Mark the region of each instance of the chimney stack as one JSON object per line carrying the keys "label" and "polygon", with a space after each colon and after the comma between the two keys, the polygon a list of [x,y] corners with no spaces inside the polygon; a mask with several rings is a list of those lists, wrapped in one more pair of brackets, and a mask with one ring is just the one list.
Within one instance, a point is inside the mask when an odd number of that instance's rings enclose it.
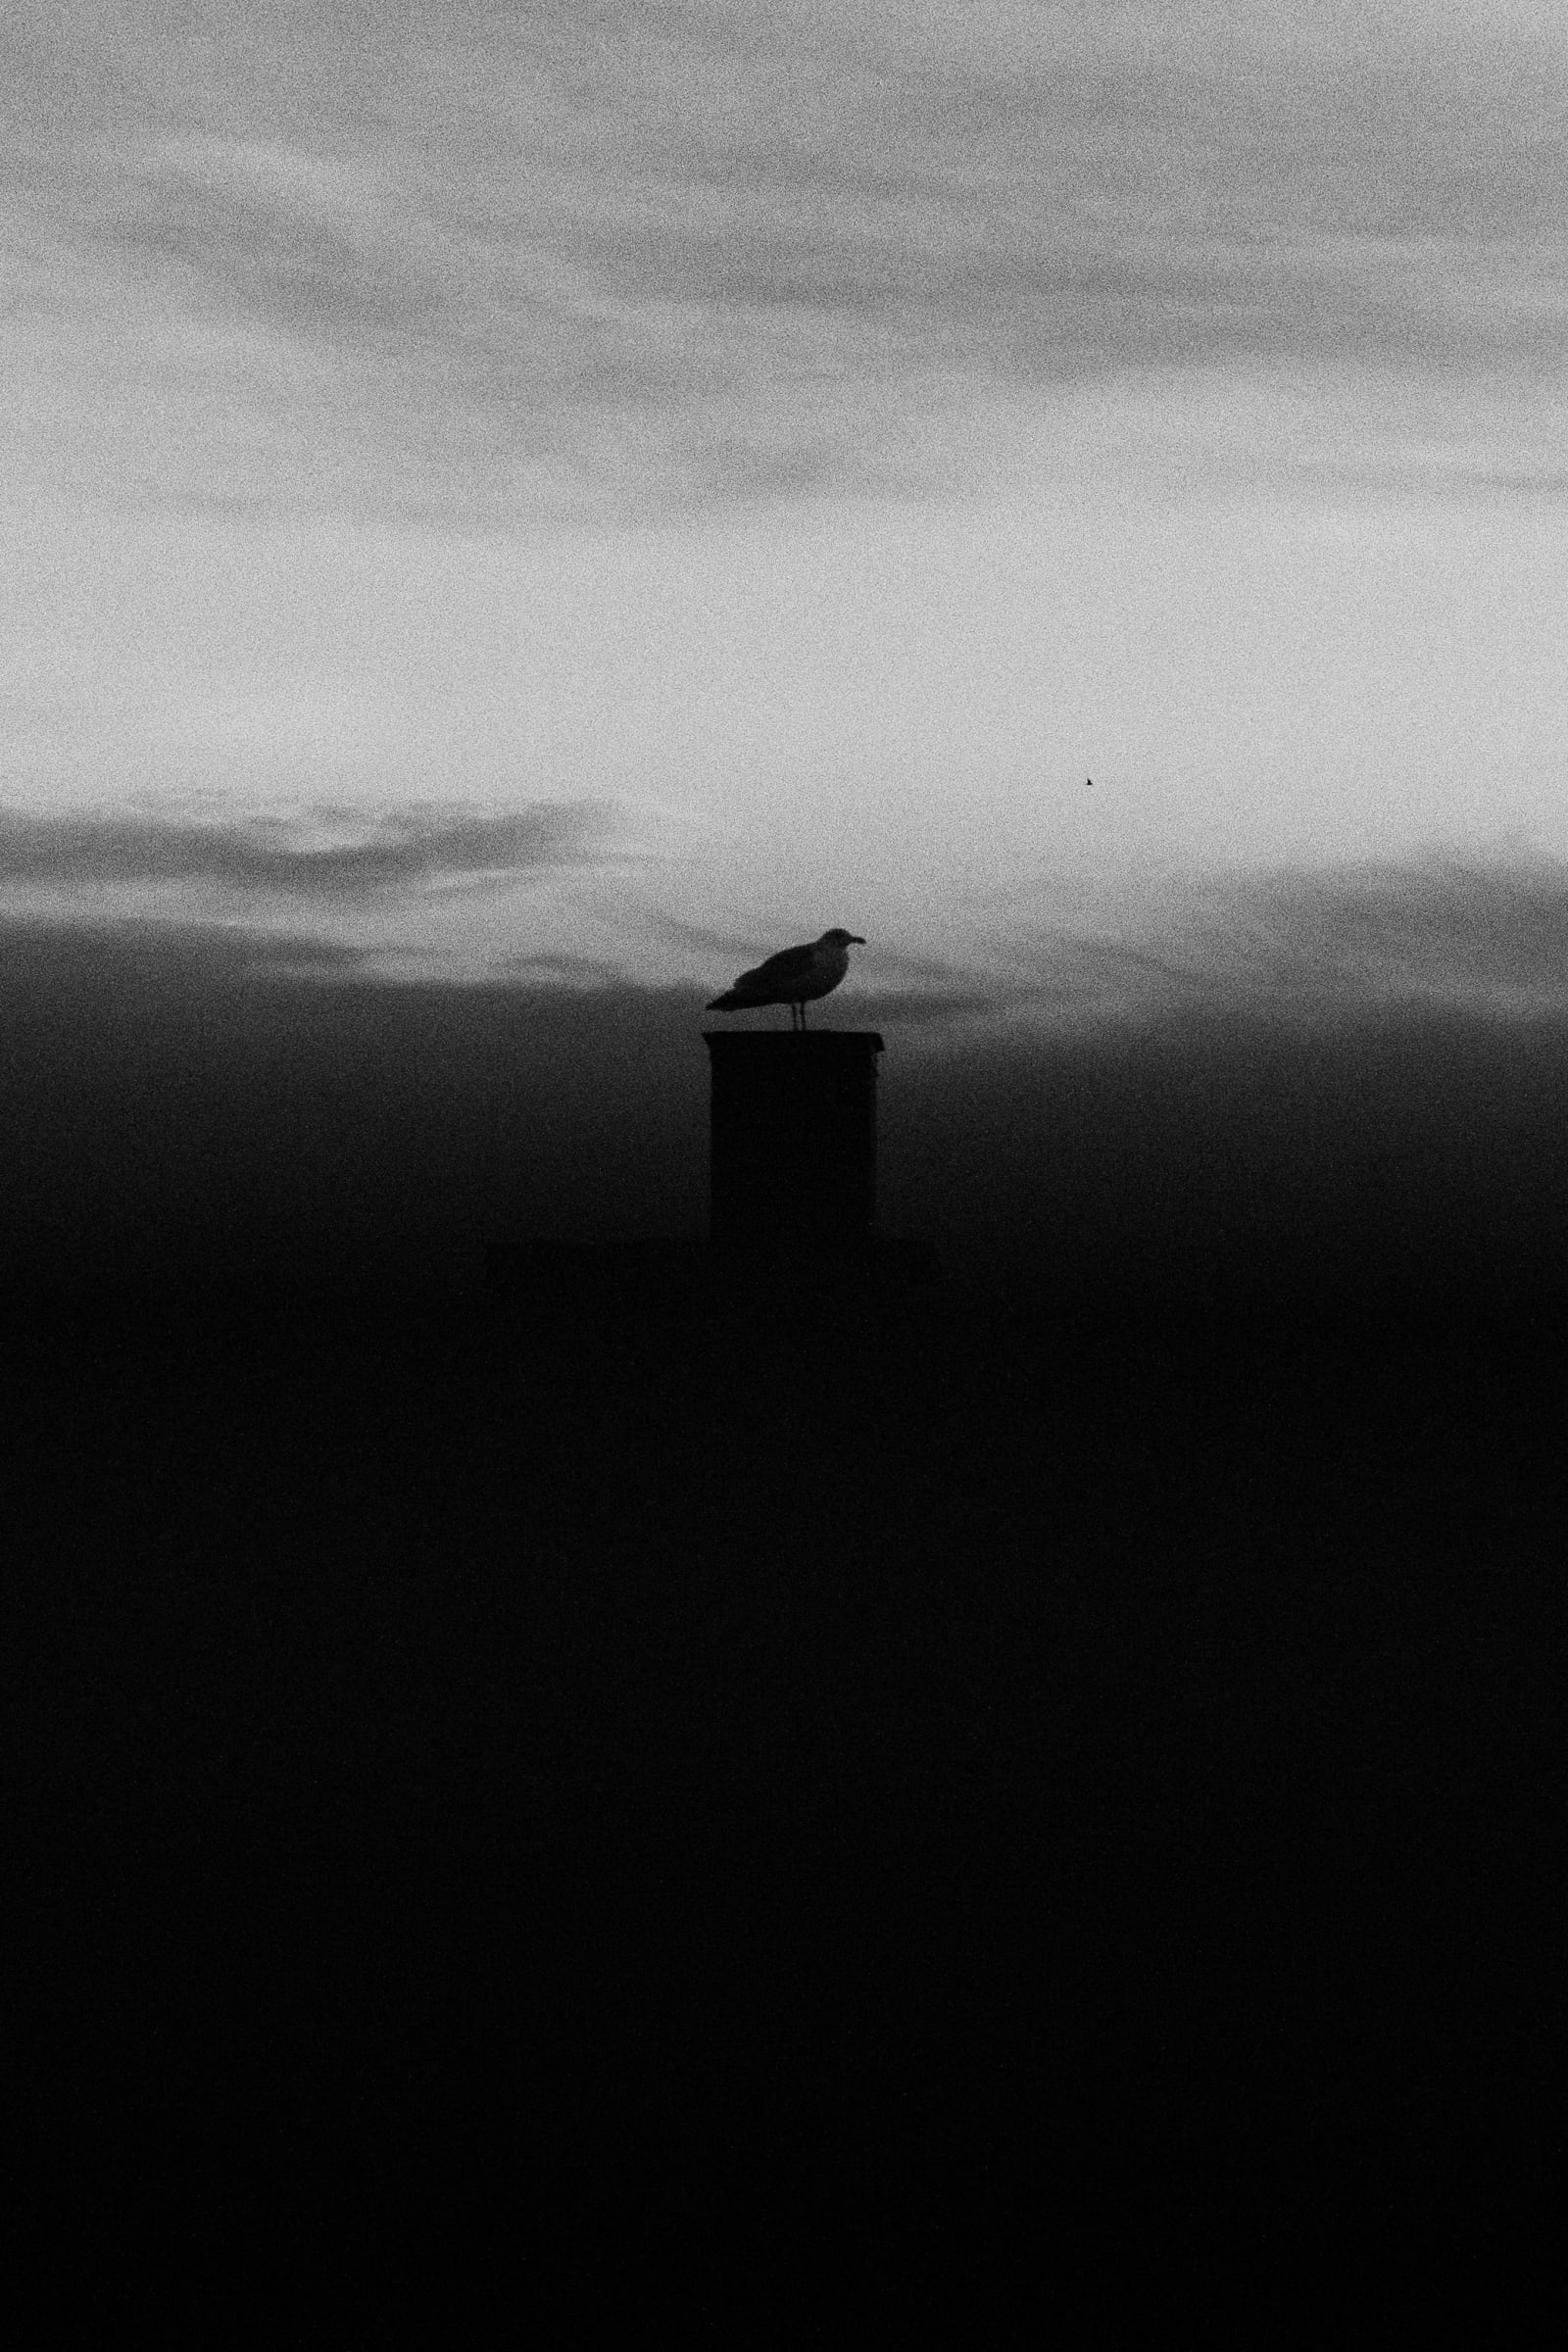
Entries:
{"label": "chimney stack", "polygon": [[711,1067],[710,1152],[710,1240],[716,1244],[761,1250],[869,1246],[875,1213],[876,1060],[884,1042],[876,1032],[705,1032]]}

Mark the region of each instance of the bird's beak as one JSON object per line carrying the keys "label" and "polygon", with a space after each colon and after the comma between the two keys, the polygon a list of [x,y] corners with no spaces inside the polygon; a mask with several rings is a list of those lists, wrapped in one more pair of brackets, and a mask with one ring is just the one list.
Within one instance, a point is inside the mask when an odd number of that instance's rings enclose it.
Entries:
{"label": "bird's beak", "polygon": [[868,944],[865,940],[858,935],[850,935],[850,944]]}

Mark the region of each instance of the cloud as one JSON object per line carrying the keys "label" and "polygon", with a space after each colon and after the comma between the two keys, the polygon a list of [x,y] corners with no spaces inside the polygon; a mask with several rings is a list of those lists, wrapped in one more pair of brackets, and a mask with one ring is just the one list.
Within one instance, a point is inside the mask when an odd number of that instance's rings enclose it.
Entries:
{"label": "cloud", "polygon": [[595,862],[618,854],[609,845],[612,811],[601,805],[540,803],[498,814],[443,808],[407,808],[370,820],[338,815],[331,825],[338,838],[319,838],[332,812],[315,820],[249,820],[151,813],[0,811],[0,890],[27,893],[210,884],[240,895],[332,902],[372,900],[407,892],[429,892],[472,882],[505,883],[546,869]]}
{"label": "cloud", "polygon": [[[244,40],[183,39],[140,8],[37,24],[9,60],[18,132],[11,207],[34,270],[34,313],[67,367],[89,355],[130,409],[190,415],[182,493],[490,514],[551,494],[707,499],[791,494],[897,473],[920,414],[1175,368],[1378,369],[1457,380],[1551,377],[1568,356],[1568,286],[1555,228],[1568,109],[1568,48],[1518,11],[1456,11],[1439,42],[1415,11],[837,5],[755,9],[742,0],[612,7],[550,0],[540,6],[381,13],[374,35],[330,7],[263,9]],[[241,429],[215,433],[214,383]]]}
{"label": "cloud", "polygon": [[0,975],[9,987],[36,988],[60,985],[78,997],[97,979],[113,992],[138,985],[184,993],[229,982],[264,979],[341,983],[358,977],[367,966],[366,953],[351,944],[298,933],[270,932],[238,924],[162,921],[128,918],[84,924],[0,918]]}
{"label": "cloud", "polygon": [[1238,895],[1245,950],[1278,990],[1288,993],[1309,987],[1383,999],[1442,998],[1489,1002],[1550,1000],[1559,1005],[1568,995],[1568,870],[1557,864],[1508,866],[1435,859],[1404,869],[1368,867],[1338,874],[1279,876]]}
{"label": "cloud", "polygon": [[1121,936],[1025,927],[1008,959],[1014,980],[1004,1001],[1015,1008],[1054,1003],[1071,1018],[1181,1016],[1208,1011],[1329,1018],[1418,1006],[1518,1016],[1568,1009],[1568,867],[1545,861],[1471,863],[1433,858],[1405,865],[1382,864],[1312,872],[1289,870],[1170,890],[1166,909]]}
{"label": "cloud", "polygon": [[744,962],[749,956],[755,959],[760,952],[757,940],[735,931],[693,923],[676,917],[657,907],[639,909],[639,923],[653,936],[684,948],[695,948],[710,956],[722,959],[734,957]]}
{"label": "cloud", "polygon": [[[1327,1020],[1421,1005],[1508,1017],[1568,1010],[1568,866],[1546,859],[1432,858],[1406,862],[1167,879],[1157,905],[1107,889],[1099,902],[1043,918],[1012,899],[1004,931],[976,909],[956,925],[954,956],[941,959],[873,940],[832,1010],[844,1023],[962,1040],[1001,1023],[1056,1029],[1236,1013]],[[467,924],[466,894],[505,890],[538,874],[621,861],[612,808],[544,804],[505,813],[415,808],[368,819],[327,810],[305,818],[242,820],[186,813],[0,812],[0,898],[27,940],[64,915],[72,940],[100,939],[163,961],[162,939],[182,966],[205,956],[218,969],[316,972],[386,982],[483,980],[502,988],[587,991],[648,986],[647,941],[702,951],[709,982],[682,978],[676,992],[701,997],[780,940],[740,936],[645,906],[604,908],[605,945],[511,948]],[[391,908],[419,925],[388,936],[352,918]],[[450,933],[436,917],[445,906],[460,918]],[[300,914],[320,924],[319,936],[299,930]]]}
{"label": "cloud", "polygon": [[[856,1025],[863,1027],[885,1027],[903,1032],[912,1029],[935,1030],[986,1020],[1010,1008],[1012,1001],[1005,989],[977,982],[966,984],[956,980],[949,986],[897,992],[872,990],[857,992],[853,1006]],[[852,1009],[846,1001],[845,1012]]]}
{"label": "cloud", "polygon": [[487,978],[533,988],[558,988],[578,991],[627,988],[626,974],[612,960],[564,951],[555,953],[518,952],[496,958],[488,967]]}

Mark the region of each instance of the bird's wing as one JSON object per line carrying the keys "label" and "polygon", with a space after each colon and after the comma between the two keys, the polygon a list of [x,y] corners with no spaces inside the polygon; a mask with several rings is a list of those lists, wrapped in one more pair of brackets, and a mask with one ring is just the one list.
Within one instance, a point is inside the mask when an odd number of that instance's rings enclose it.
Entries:
{"label": "bird's wing", "polygon": [[810,979],[816,971],[816,951],[813,944],[789,948],[774,955],[753,970],[741,975],[736,984],[737,989],[750,990],[765,988],[784,991],[793,983]]}
{"label": "bird's wing", "polygon": [[815,945],[810,948],[781,948],[777,955],[769,955],[765,964],[757,964],[757,969],[744,975],[750,981],[766,981],[767,988],[784,988],[792,981],[808,981],[815,970]]}

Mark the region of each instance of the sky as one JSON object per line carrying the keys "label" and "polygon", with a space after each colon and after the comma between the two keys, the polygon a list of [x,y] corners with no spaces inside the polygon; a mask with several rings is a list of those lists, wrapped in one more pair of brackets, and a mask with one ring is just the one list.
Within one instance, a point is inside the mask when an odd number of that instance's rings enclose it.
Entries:
{"label": "sky", "polygon": [[0,220],[5,271],[0,915],[26,923],[208,927],[399,978],[720,987],[763,951],[838,922],[866,936],[858,1004],[920,1023],[1142,1006],[1193,990],[1403,991],[1533,1005],[1568,984],[1568,786],[1560,707],[1568,588],[1568,33],[1559,8],[1517,0],[839,0],[172,5],[12,1],[0,28]]}

